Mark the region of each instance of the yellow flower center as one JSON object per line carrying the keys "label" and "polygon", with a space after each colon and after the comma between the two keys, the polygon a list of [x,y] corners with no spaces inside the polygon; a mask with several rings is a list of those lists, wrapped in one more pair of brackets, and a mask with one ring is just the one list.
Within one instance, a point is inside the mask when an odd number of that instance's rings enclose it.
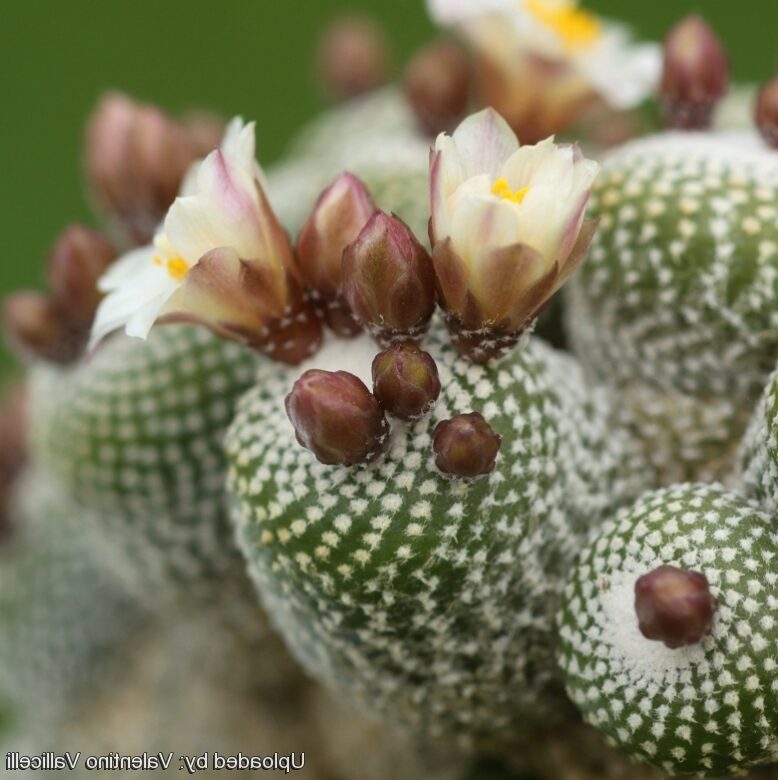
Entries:
{"label": "yellow flower center", "polygon": [[501,178],[494,182],[492,189],[492,193],[502,199],[518,204],[522,203],[524,199],[530,190],[530,187],[522,187],[515,191],[512,190],[508,182],[505,178]]}
{"label": "yellow flower center", "polygon": [[602,25],[599,19],[594,15],[573,5],[561,4],[552,0],[525,0],[525,6],[528,11],[537,21],[553,30],[561,40],[563,46],[570,53],[590,46],[600,38],[602,31]]}
{"label": "yellow flower center", "polygon": [[175,257],[166,259],[158,255],[153,258],[153,261],[156,265],[165,267],[171,278],[180,284],[185,279],[190,269],[188,264],[182,257]]}

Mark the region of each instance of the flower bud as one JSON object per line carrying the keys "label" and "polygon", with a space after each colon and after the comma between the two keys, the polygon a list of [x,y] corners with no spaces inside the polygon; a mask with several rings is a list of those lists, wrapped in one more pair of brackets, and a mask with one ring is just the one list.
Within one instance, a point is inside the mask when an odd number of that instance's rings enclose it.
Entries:
{"label": "flower bud", "polygon": [[137,243],[146,243],[151,240],[157,227],[175,197],[191,163],[198,157],[200,152],[182,127],[154,106],[137,103],[119,93],[110,93],[102,98],[89,121],[86,133],[85,165],[88,182],[98,206]]}
{"label": "flower bud", "polygon": [[683,20],[670,31],[664,43],[664,68],[660,88],[660,97],[667,125],[681,129],[704,129],[710,127],[713,111],[717,103],[727,92],[729,80],[729,67],[726,53],[720,41],[713,31],[700,16],[692,15]]}
{"label": "flower bud", "polygon": [[49,284],[54,300],[75,325],[89,327],[102,296],[97,286],[98,280],[116,258],[116,251],[109,241],[100,233],[78,225],[72,225],[60,235],[49,257],[48,274]]}
{"label": "flower bud", "polygon": [[418,419],[430,410],[439,396],[441,388],[436,364],[430,354],[411,344],[395,344],[377,355],[372,364],[372,372],[375,396],[386,411],[393,416],[408,421]]}
{"label": "flower bud", "polygon": [[6,538],[10,530],[10,506],[14,485],[27,460],[26,428],[27,402],[26,393],[22,387],[14,387],[5,395],[0,404],[0,544]]}
{"label": "flower bud", "polygon": [[757,98],[755,117],[757,127],[767,144],[774,148],[778,149],[778,75],[760,89]]}
{"label": "flower bud", "polygon": [[687,571],[668,565],[663,565],[637,580],[635,586],[635,605],[641,633],[648,639],[661,641],[669,648],[673,649],[698,643],[712,630],[717,603],[711,592],[707,578],[701,572]]}
{"label": "flower bud", "polygon": [[479,412],[465,413],[441,422],[436,426],[433,435],[433,449],[436,455],[436,466],[442,473],[464,478],[472,478],[490,473],[493,469],[501,444],[501,439]]}
{"label": "flower bud", "polygon": [[460,47],[451,41],[441,40],[422,49],[411,61],[405,72],[405,95],[414,112],[422,130],[430,136],[435,136],[441,132],[452,130],[467,113],[471,83],[471,71],[468,59]]}
{"label": "flower bud", "polygon": [[22,358],[38,359],[65,364],[73,361],[82,351],[87,335],[83,332],[74,332],[68,323],[66,316],[51,296],[35,291],[21,291],[13,294],[5,299],[3,310],[3,325],[7,341],[11,349]]}
{"label": "flower bud", "polygon": [[204,157],[221,145],[226,129],[224,120],[218,115],[202,110],[196,110],[181,117],[181,123],[195,152],[197,157]]}
{"label": "flower bud", "polygon": [[296,256],[301,274],[311,292],[311,297],[332,329],[344,336],[355,335],[360,329],[340,297],[342,260],[344,249],[354,242],[369,219],[378,209],[363,183],[352,174],[344,172],[322,193],[299,235],[296,248]]}
{"label": "flower bud", "polygon": [[389,431],[388,423],[377,400],[357,377],[345,371],[331,372],[313,369],[304,373],[297,381],[285,401],[287,414],[295,430],[298,443],[311,451],[320,462],[329,465],[351,466],[369,461],[380,453],[388,437]]}
{"label": "flower bud", "polygon": [[379,211],[368,222],[354,243],[348,246],[343,254],[342,277],[343,296],[357,320],[381,343],[416,339],[426,331],[435,308],[435,277],[430,256],[405,223],[397,217]]}
{"label": "flower bud", "polygon": [[387,80],[390,68],[390,53],[388,44],[382,29],[370,18],[359,15],[344,15],[333,22],[324,32],[319,43],[317,59],[317,74],[327,92],[336,100],[345,100],[370,91],[384,84]]}

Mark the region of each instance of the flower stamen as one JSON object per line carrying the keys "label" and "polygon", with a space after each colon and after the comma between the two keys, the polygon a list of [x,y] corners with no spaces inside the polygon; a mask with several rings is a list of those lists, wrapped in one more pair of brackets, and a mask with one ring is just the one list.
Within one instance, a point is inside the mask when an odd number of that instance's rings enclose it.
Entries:
{"label": "flower stamen", "polygon": [[189,264],[182,257],[174,257],[166,260],[162,257],[158,255],[153,258],[154,264],[165,268],[172,279],[179,283],[183,282],[189,272],[190,268]]}
{"label": "flower stamen", "polygon": [[553,30],[559,37],[565,49],[570,52],[586,48],[592,45],[601,37],[602,25],[599,19],[594,15],[573,5],[565,6],[545,0],[525,0],[526,7],[529,12],[537,21]]}
{"label": "flower stamen", "polygon": [[507,200],[516,204],[521,204],[530,190],[529,186],[523,187],[513,191],[505,178],[501,178],[494,182],[492,189],[492,193],[502,199]]}

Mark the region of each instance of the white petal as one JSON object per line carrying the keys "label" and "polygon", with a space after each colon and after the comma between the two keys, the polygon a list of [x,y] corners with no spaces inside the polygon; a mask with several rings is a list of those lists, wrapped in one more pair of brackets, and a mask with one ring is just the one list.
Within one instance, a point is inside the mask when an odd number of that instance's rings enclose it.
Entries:
{"label": "white petal", "polygon": [[513,0],[427,0],[428,13],[435,22],[442,25],[458,24],[471,18],[487,13],[509,13],[513,7]]}
{"label": "white petal", "polygon": [[131,251],[115,261],[100,278],[98,282],[98,289],[102,292],[110,292],[134,280],[142,273],[153,266],[152,260],[157,253],[156,246],[146,246]]}
{"label": "white petal", "polygon": [[476,269],[480,258],[495,248],[514,245],[518,240],[518,211],[514,203],[491,196],[471,196],[460,199],[452,216],[452,230],[451,237],[455,249],[472,270]]}
{"label": "white petal", "polygon": [[488,108],[465,119],[459,126],[452,137],[458,153],[464,176],[469,177],[486,173],[493,179],[497,178],[505,162],[519,147],[518,139],[506,121],[494,109]]}

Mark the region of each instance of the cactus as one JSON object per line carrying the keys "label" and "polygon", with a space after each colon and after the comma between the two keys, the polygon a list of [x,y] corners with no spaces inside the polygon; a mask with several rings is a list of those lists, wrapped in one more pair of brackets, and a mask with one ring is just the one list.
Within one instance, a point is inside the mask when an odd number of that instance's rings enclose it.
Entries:
{"label": "cactus", "polygon": [[[722,775],[778,760],[778,704],[774,650],[778,636],[775,562],[778,551],[778,536],[769,517],[744,500],[716,485],[683,485],[649,493],[604,526],[582,557],[567,586],[560,615],[560,664],[565,673],[567,690],[588,721],[604,732],[622,751],[671,774]],[[717,607],[711,633],[684,647],[649,639],[644,625],[638,630],[639,578],[667,564],[707,577]]]}
{"label": "cactus", "polygon": [[741,475],[739,487],[743,494],[757,501],[774,516],[778,516],[778,373],[774,373],[771,378],[755,411],[742,446],[741,457]]}
{"label": "cactus", "polygon": [[[550,716],[557,700],[545,695],[555,684],[553,665],[548,663],[553,642],[553,620],[561,579],[588,529],[616,505],[635,496],[643,484],[642,461],[633,457],[629,440],[608,430],[609,407],[598,394],[588,395],[575,362],[533,340],[508,361],[491,368],[475,366],[458,357],[437,325],[425,346],[437,361],[443,393],[431,416],[411,425],[395,424],[388,454],[362,470],[324,467],[296,443],[281,402],[300,372],[267,366],[259,370],[256,386],[241,402],[226,444],[231,463],[229,482],[237,509],[235,517],[241,546],[268,611],[296,655],[311,672],[368,709],[417,732],[485,742],[514,737],[522,723]],[[449,482],[434,466],[431,437],[434,421],[478,408],[504,440],[494,473],[471,483]],[[378,347],[364,338],[349,342],[332,341],[312,362],[318,367],[348,368],[365,378]]]}
{"label": "cactus", "polygon": [[601,219],[589,259],[569,289],[568,331],[575,351],[591,375],[618,388],[629,424],[645,438],[647,451],[663,453],[656,467],[659,482],[724,478],[733,467],[738,443],[752,408],[778,358],[778,321],[774,304],[778,289],[778,223],[774,206],[778,195],[778,158],[750,134],[667,133],[633,142],[608,157],[593,194],[593,214]]}

